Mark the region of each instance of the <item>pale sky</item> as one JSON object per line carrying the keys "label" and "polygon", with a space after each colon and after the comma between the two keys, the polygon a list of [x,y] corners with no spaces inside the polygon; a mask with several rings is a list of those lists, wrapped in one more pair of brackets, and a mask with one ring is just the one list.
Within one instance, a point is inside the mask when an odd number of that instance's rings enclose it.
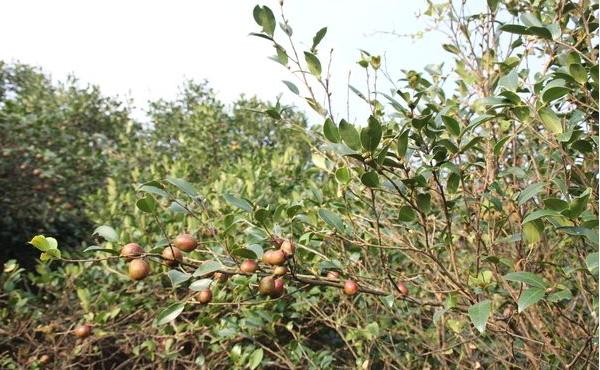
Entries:
{"label": "pale sky", "polygon": [[[247,35],[259,30],[252,17],[252,9],[258,2],[245,0],[151,0],[87,0],[20,0],[3,2],[0,26],[0,59],[38,65],[58,81],[71,72],[85,83],[98,84],[105,94],[133,99],[137,108],[143,108],[149,99],[174,98],[183,79],[207,80],[224,102],[229,103],[242,93],[273,101],[283,92],[282,102],[310,111],[302,99],[294,95],[282,84],[280,80],[294,80],[289,71],[267,58],[275,53],[268,41]],[[323,26],[328,26],[328,32],[321,45],[319,56],[324,59],[330,48],[334,48],[333,71],[334,112],[345,115],[347,75],[352,70],[351,84],[358,88],[364,88],[364,72],[357,64],[360,48],[375,54],[386,55],[389,71],[396,79],[401,77],[400,69],[422,69],[427,64],[449,60],[441,47],[444,37],[436,32],[426,33],[424,38],[414,41],[409,38],[400,38],[376,32],[381,31],[394,31],[400,34],[416,33],[426,27],[425,19],[417,19],[416,13],[426,7],[425,1],[401,0],[335,0],[287,0],[285,4],[286,14],[294,31],[294,37],[301,47],[309,48],[314,34]],[[367,111],[351,97],[351,118],[366,120]],[[279,12],[278,1],[268,0],[257,4],[268,5],[277,16]],[[283,32],[277,28],[276,35],[283,36]]]}

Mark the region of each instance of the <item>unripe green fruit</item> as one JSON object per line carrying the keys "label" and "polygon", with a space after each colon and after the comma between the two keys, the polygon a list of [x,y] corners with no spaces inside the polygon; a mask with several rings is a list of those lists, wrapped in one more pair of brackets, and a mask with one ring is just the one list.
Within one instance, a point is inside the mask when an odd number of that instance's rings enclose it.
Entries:
{"label": "unripe green fruit", "polygon": [[344,286],[343,290],[346,295],[354,295],[358,293],[359,288],[357,283],[352,280],[346,280],[344,284]]}
{"label": "unripe green fruit", "polygon": [[81,338],[85,338],[89,336],[91,334],[92,330],[92,326],[88,324],[84,324],[75,328],[74,333],[77,337]]}
{"label": "unripe green fruit", "polygon": [[202,304],[208,304],[212,299],[212,293],[210,289],[200,291],[196,296],[196,299]]}
{"label": "unripe green fruit", "polygon": [[267,276],[262,278],[259,284],[259,292],[264,295],[271,295],[275,290],[275,279],[271,276]]}
{"label": "unripe green fruit", "polygon": [[177,236],[173,242],[173,246],[185,252],[190,252],[197,248],[198,242],[196,238],[195,238],[190,234],[181,234]]}
{"label": "unripe green fruit", "polygon": [[125,245],[124,245],[121,250],[120,255],[125,258],[126,261],[130,261],[135,258],[140,256],[140,255],[144,254],[144,250],[139,244],[135,243],[129,243]]}
{"label": "unripe green fruit", "polygon": [[281,265],[286,262],[285,261],[285,255],[282,250],[268,250],[263,256],[263,262],[270,265]]}
{"label": "unripe green fruit", "polygon": [[178,265],[178,263],[182,261],[183,257],[183,256],[182,252],[177,248],[167,247],[162,251],[162,257],[164,258],[164,262],[169,266],[174,266]]}
{"label": "unripe green fruit", "polygon": [[134,280],[142,280],[148,275],[150,271],[150,267],[147,261],[143,259],[135,259],[130,261],[128,267],[129,277]]}
{"label": "unripe green fruit", "polygon": [[242,262],[240,266],[240,271],[246,273],[253,273],[257,270],[258,266],[255,260],[246,260]]}

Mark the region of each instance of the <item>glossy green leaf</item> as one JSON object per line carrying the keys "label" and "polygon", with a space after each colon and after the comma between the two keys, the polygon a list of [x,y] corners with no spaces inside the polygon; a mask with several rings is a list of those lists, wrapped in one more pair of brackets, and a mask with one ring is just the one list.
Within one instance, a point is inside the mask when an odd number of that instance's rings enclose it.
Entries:
{"label": "glossy green leaf", "polygon": [[339,215],[329,210],[324,208],[320,208],[318,212],[319,215],[321,219],[326,222],[329,226],[334,228],[338,231],[340,232],[344,232],[345,227],[343,222]]}
{"label": "glossy green leaf", "polygon": [[361,177],[361,182],[366,186],[372,188],[378,187],[379,185],[379,177],[376,171],[368,171],[370,172],[365,172]]}
{"label": "glossy green leaf", "polygon": [[156,210],[157,206],[157,203],[151,195],[144,196],[146,197],[141,198],[136,201],[136,207],[142,211],[143,212],[148,213],[152,213]]}
{"label": "glossy green leaf", "polygon": [[545,128],[549,131],[555,134],[559,134],[563,133],[563,129],[560,118],[549,108],[543,108],[538,111],[541,120]]}
{"label": "glossy green leaf", "polygon": [[536,287],[539,288],[544,289],[548,288],[548,284],[541,277],[534,273],[528,272],[512,272],[504,275],[504,279],[511,281],[525,283],[532,287]]}
{"label": "glossy green leaf", "polygon": [[157,316],[156,324],[159,326],[166,324],[176,319],[183,311],[186,306],[182,303],[175,303],[166,308],[160,312]]}
{"label": "glossy green leaf", "polygon": [[517,301],[518,307],[518,312],[522,312],[528,307],[540,301],[545,295],[545,288],[532,287],[524,291],[519,298],[518,303]]}
{"label": "glossy green leaf", "polygon": [[361,149],[361,142],[359,134],[355,127],[351,124],[342,119],[339,125],[339,132],[342,139],[347,146],[352,149],[357,150]]}
{"label": "glossy green leaf", "polygon": [[333,121],[329,118],[327,118],[324,123],[323,126],[323,132],[325,137],[331,142],[336,143],[340,143],[341,139],[338,128],[337,127]]}
{"label": "glossy green leaf", "polygon": [[380,142],[382,135],[382,128],[381,124],[377,118],[370,116],[368,120],[368,125],[361,130],[360,136],[362,147],[369,152],[374,153],[378,146]]}
{"label": "glossy green leaf", "polygon": [[169,270],[167,274],[173,286],[175,287],[185,282],[191,278],[191,274],[182,272],[178,270]]}
{"label": "glossy green leaf", "polygon": [[193,274],[194,277],[205,276],[210,274],[216,271],[218,271],[222,268],[221,264],[217,261],[211,260],[207,260],[209,261],[204,261],[195,271]]}
{"label": "glossy green leaf", "polygon": [[228,193],[227,193],[223,195],[223,196],[226,201],[233,206],[234,206],[247,212],[252,212],[253,208],[251,204],[246,200],[241,198],[236,197]]}
{"label": "glossy green leaf", "polygon": [[310,73],[317,77],[320,77],[321,73],[321,64],[318,58],[312,53],[308,52],[304,52],[305,59],[308,69]]}
{"label": "glossy green leaf", "polygon": [[98,235],[108,241],[113,242],[118,240],[118,236],[116,231],[110,226],[106,225],[102,225],[102,226],[97,227],[94,231],[92,235]]}

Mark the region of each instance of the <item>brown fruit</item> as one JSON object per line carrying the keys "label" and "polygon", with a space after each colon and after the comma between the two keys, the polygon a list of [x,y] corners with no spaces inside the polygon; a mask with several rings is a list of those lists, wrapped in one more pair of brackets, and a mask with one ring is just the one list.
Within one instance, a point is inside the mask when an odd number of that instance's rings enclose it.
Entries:
{"label": "brown fruit", "polygon": [[286,258],[284,252],[281,250],[269,250],[264,253],[263,258],[263,262],[270,265],[282,265],[285,261]]}
{"label": "brown fruit", "polygon": [[121,257],[125,257],[126,261],[130,261],[136,257],[138,257],[144,253],[145,252],[144,250],[139,244],[135,243],[128,243],[121,248],[121,252],[120,253]]}
{"label": "brown fruit", "polygon": [[339,279],[340,273],[337,271],[332,270],[327,273],[327,277],[328,279],[337,280]]}
{"label": "brown fruit", "polygon": [[286,258],[289,258],[294,255],[296,248],[294,244],[291,240],[287,239],[285,239],[281,244],[280,248],[283,252]]}
{"label": "brown fruit", "polygon": [[241,263],[240,267],[240,271],[246,273],[253,273],[257,270],[258,266],[255,260],[245,260]]}
{"label": "brown fruit", "polygon": [[208,304],[212,299],[212,293],[210,289],[205,289],[207,290],[203,290],[198,293],[197,292],[196,298],[200,304]]}
{"label": "brown fruit", "polygon": [[177,236],[173,242],[173,246],[185,252],[190,252],[197,248],[198,242],[196,238],[195,238],[190,234],[181,234]]}
{"label": "brown fruit", "polygon": [[49,355],[45,354],[39,357],[38,362],[42,365],[46,365],[50,363],[51,359],[51,357]]}
{"label": "brown fruit", "polygon": [[271,294],[271,297],[275,298],[279,297],[283,295],[285,289],[284,286],[284,282],[282,278],[276,278],[274,282],[274,288]]}
{"label": "brown fruit", "polygon": [[409,291],[406,285],[402,282],[398,282],[396,286],[399,292],[404,296],[408,296],[409,292]]}
{"label": "brown fruit", "polygon": [[273,274],[277,276],[282,276],[286,274],[287,274],[288,270],[285,266],[278,266],[273,269]]}
{"label": "brown fruit", "polygon": [[78,326],[78,327],[74,329],[74,333],[77,337],[81,338],[85,338],[89,336],[91,334],[92,330],[92,326],[88,324],[83,324],[85,325]]}
{"label": "brown fruit", "polygon": [[345,294],[350,295],[354,295],[358,293],[358,284],[352,280],[346,280],[344,284],[344,286],[343,290]]}
{"label": "brown fruit", "polygon": [[229,276],[230,275],[220,272],[215,272],[213,275],[213,280],[215,281],[222,282],[222,283],[227,281]]}
{"label": "brown fruit", "polygon": [[129,277],[134,280],[143,280],[150,272],[150,267],[147,261],[143,259],[134,259],[129,262],[128,273],[129,271]]}
{"label": "brown fruit", "polygon": [[271,276],[267,276],[262,278],[259,284],[259,292],[264,295],[272,295],[275,290],[275,279]]}
{"label": "brown fruit", "polygon": [[180,262],[182,261],[183,257],[183,255],[181,251],[177,248],[172,247],[168,246],[162,252],[162,257],[164,258],[164,262],[169,266],[175,266]]}

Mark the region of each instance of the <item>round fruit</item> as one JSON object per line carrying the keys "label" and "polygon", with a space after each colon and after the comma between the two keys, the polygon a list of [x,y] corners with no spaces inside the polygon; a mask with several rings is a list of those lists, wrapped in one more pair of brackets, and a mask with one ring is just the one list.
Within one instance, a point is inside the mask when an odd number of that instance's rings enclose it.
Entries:
{"label": "round fruit", "polygon": [[288,269],[284,266],[278,266],[273,269],[273,274],[277,276],[281,276],[285,275],[288,271]]}
{"label": "round fruit", "polygon": [[142,280],[148,275],[150,271],[150,267],[147,261],[143,259],[135,259],[129,262],[128,273],[129,271],[129,277],[134,280]]}
{"label": "round fruit", "polygon": [[162,252],[162,256],[164,260],[165,263],[169,266],[175,266],[180,262],[181,262],[183,258],[183,254],[182,253],[178,248],[166,247]]}
{"label": "round fruit", "polygon": [[358,287],[357,283],[352,280],[346,280],[344,284],[344,286],[343,290],[345,294],[350,295],[355,295],[358,291]]}
{"label": "round fruit", "polygon": [[408,296],[409,292],[409,291],[406,285],[402,282],[398,282],[397,284],[397,288],[400,293],[404,296]]}
{"label": "round fruit", "polygon": [[296,249],[294,243],[290,240],[289,239],[285,239],[281,244],[280,248],[283,252],[287,258],[288,258],[294,255]]}
{"label": "round fruit", "polygon": [[212,293],[210,289],[200,291],[196,296],[196,299],[202,304],[206,304],[212,301]]}
{"label": "round fruit", "polygon": [[267,276],[262,278],[259,284],[259,289],[260,293],[264,295],[268,295],[272,294],[275,290],[275,279],[271,276]]}
{"label": "round fruit", "polygon": [[81,338],[85,338],[89,336],[91,334],[92,330],[92,326],[88,324],[84,324],[75,328],[74,333],[77,337]]}
{"label": "round fruit", "polygon": [[128,261],[130,261],[136,257],[138,257],[143,254],[144,254],[144,250],[139,244],[135,243],[128,243],[122,247],[120,254],[122,258],[123,257]]}
{"label": "round fruit", "polygon": [[245,260],[241,263],[240,267],[240,271],[246,273],[253,273],[257,270],[258,266],[255,260]]}
{"label": "round fruit", "polygon": [[327,273],[327,277],[328,279],[337,280],[339,279],[340,273],[337,271],[332,270]]}
{"label": "round fruit", "polygon": [[285,290],[283,278],[276,278],[274,282],[274,288],[271,294],[272,299],[273,298],[277,298],[282,296]]}
{"label": "round fruit", "polygon": [[282,265],[285,261],[286,258],[284,252],[281,250],[268,250],[263,256],[263,262],[270,265]]}
{"label": "round fruit", "polygon": [[179,234],[181,235],[177,236],[173,242],[173,246],[185,252],[190,252],[197,248],[198,242],[196,238],[195,238],[190,234]]}

